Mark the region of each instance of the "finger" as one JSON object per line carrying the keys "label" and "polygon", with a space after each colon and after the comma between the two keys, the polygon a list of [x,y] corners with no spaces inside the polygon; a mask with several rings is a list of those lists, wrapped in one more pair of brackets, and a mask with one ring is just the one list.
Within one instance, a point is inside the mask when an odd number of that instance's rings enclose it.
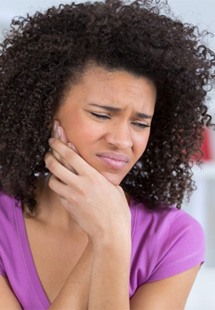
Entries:
{"label": "finger", "polygon": [[64,161],[65,160],[78,174],[79,175],[86,175],[86,172],[88,172],[92,174],[96,172],[96,170],[91,166],[79,155],[71,148],[64,144],[60,141],[56,139],[49,139],[49,143],[52,149],[58,153]]}
{"label": "finger", "polygon": [[[52,137],[60,140],[64,143],[67,144],[68,142],[65,131],[62,126],[61,127],[59,121],[55,120],[54,120],[52,133]],[[68,166],[67,162],[64,161],[61,157],[56,151],[52,150],[53,154],[58,160],[60,162],[66,167],[69,169],[71,169],[72,168]],[[72,171],[75,173],[75,170]]]}
{"label": "finger", "polygon": [[75,151],[77,152],[77,150],[74,145],[73,145],[69,142],[68,141],[65,130],[64,129],[60,124],[60,122],[56,120],[54,124],[56,124],[53,126],[56,126],[55,129],[56,127],[57,135],[52,137],[57,138],[60,140],[64,143],[66,144]]}
{"label": "finger", "polygon": [[[60,133],[58,129],[59,125],[59,122],[56,120],[54,120],[52,130],[51,137],[54,138],[59,139],[60,137]],[[60,161],[60,157],[58,153],[52,150],[53,153],[56,158]]]}
{"label": "finger", "polygon": [[67,144],[68,142],[67,137],[65,131],[62,126],[61,126],[59,121],[55,120],[53,126],[52,137],[56,138],[62,141],[63,143]]}
{"label": "finger", "polygon": [[[50,188],[54,191],[61,197],[65,199],[64,197],[67,195],[68,197],[68,191],[67,189],[68,185],[61,182],[62,181],[58,179],[55,175],[51,175],[51,177],[49,179],[48,183]],[[70,194],[71,192],[71,186],[69,192]]]}
{"label": "finger", "polygon": [[68,141],[65,131],[62,126],[59,125],[58,129],[59,131],[60,138],[59,138],[63,143],[67,144],[68,142]]}
{"label": "finger", "polygon": [[66,209],[67,209],[74,219],[76,220],[77,217],[75,216],[77,213],[77,201],[75,198],[76,196],[73,189],[75,188],[62,183],[61,181],[53,175],[52,175],[49,180],[48,186],[49,184],[49,186],[54,192],[58,194],[60,201],[62,205]]}
{"label": "finger", "polygon": [[53,175],[49,178],[48,186],[49,184],[50,189],[51,189],[56,193],[58,194],[61,202],[64,207],[71,213],[71,212],[73,213],[76,202],[74,198],[75,197],[74,192],[73,192],[71,187],[65,184],[64,184],[57,178]]}
{"label": "finger", "polygon": [[45,156],[45,160],[46,166],[52,174],[62,182],[62,183],[74,186],[76,184],[79,182],[78,177],[76,174],[71,171],[73,169],[69,169],[63,165],[57,160],[53,154],[49,152]]}

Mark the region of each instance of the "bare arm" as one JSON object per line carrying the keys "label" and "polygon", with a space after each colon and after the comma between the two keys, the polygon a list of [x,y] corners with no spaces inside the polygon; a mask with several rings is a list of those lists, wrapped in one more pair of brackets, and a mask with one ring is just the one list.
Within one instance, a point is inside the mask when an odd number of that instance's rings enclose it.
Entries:
{"label": "bare arm", "polygon": [[[68,278],[57,297],[51,305],[49,309],[51,310],[66,309],[71,310],[71,306],[73,310],[86,310],[88,307],[89,293],[90,277],[92,265],[92,243],[89,241],[87,246],[83,254],[79,260],[75,267],[70,274]],[[60,139],[63,143],[67,144],[67,138],[64,131],[62,129],[60,132],[56,130],[52,132],[52,136]],[[53,153],[59,162],[66,165],[68,164],[63,160],[59,154],[53,151]]]}
{"label": "bare arm", "polygon": [[22,309],[21,306],[18,301],[11,289],[8,281],[5,277],[0,275],[0,310],[10,309],[11,310],[18,310]]}
{"label": "bare arm", "polygon": [[185,306],[187,299],[199,269],[199,266],[198,266],[179,274],[160,281],[152,282],[144,285],[139,288],[131,300],[130,309],[133,310],[183,310]]}
{"label": "bare arm", "polygon": [[[81,158],[60,141],[55,140],[50,144],[54,151],[63,159],[64,165],[63,169],[51,154],[46,159],[46,163],[49,169],[54,175],[49,186],[62,197],[62,204],[71,214],[80,225],[88,234],[92,240],[93,246],[93,257],[92,268],[89,287],[89,298],[88,309],[91,310],[103,309],[107,310],[118,309],[152,310],[163,309],[183,309],[186,300],[195,278],[197,272],[196,268],[171,278],[144,285],[136,292],[129,305],[128,285],[129,281],[130,257],[130,226],[128,212],[128,208],[123,197],[120,187],[115,187],[109,184]],[[71,172],[71,168],[77,171],[77,175]]]}
{"label": "bare arm", "polygon": [[[57,139],[55,139],[50,142],[54,154],[49,153],[46,157],[46,165],[53,175],[50,179],[49,184],[50,188],[59,195],[62,205],[89,236],[92,241],[93,247],[93,255],[92,270],[90,280],[89,302],[88,309],[92,310],[103,309],[129,309],[129,274],[130,266],[131,238],[131,222],[129,206],[123,191],[120,187],[112,184],[107,180],[98,172],[88,164],[74,151]],[[69,307],[73,307],[72,302]]]}
{"label": "bare arm", "polygon": [[94,246],[94,256],[90,284],[89,305],[88,309],[91,310],[101,310],[99,309],[108,310],[112,309],[117,310],[125,310],[130,309],[129,304],[129,285],[130,263],[130,243],[129,238],[124,240],[122,238],[118,240],[116,231],[116,236],[112,238],[108,244],[101,241],[100,243]]}

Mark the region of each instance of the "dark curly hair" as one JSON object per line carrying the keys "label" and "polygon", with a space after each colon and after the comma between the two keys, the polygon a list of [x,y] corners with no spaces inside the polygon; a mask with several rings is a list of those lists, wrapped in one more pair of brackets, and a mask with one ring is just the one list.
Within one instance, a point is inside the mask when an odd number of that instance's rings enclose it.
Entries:
{"label": "dark curly hair", "polygon": [[149,142],[146,150],[140,159],[122,182],[123,189],[138,201],[144,201],[149,208],[174,204],[180,208],[185,192],[189,196],[195,187],[192,177],[192,166],[194,161],[200,163],[204,126],[211,126],[211,117],[207,112],[205,100],[208,89],[214,79],[215,55],[210,49],[201,44],[201,35],[198,28],[175,19],[165,1],[151,0],[135,1],[129,4],[119,0],[110,0],[102,2],[62,5],[48,9],[45,13],[36,12],[34,16],[21,17],[12,20],[11,29],[0,46],[0,138],[0,190],[22,201],[32,213],[35,209],[36,203],[34,194],[38,176],[46,172],[44,157],[49,148],[48,143],[51,123],[69,83],[77,83],[90,60],[110,70],[123,70],[152,79],[156,85],[158,94]]}

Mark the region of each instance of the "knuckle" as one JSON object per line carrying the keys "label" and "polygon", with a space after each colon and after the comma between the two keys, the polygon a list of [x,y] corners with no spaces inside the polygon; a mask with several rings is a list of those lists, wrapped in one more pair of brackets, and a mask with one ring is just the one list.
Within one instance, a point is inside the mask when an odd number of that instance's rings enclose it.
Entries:
{"label": "knuckle", "polygon": [[52,152],[56,159],[57,158],[59,160],[61,160],[61,158],[59,154],[55,151],[53,149],[53,152]]}
{"label": "knuckle", "polygon": [[73,152],[70,151],[72,150],[66,150],[65,153],[66,158],[68,159],[68,163],[72,166],[74,164],[75,156]]}

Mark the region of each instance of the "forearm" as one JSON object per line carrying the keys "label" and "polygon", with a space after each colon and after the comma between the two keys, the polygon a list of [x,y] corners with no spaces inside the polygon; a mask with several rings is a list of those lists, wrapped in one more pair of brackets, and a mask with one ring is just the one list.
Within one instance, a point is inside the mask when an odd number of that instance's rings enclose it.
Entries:
{"label": "forearm", "polygon": [[49,183],[50,188],[60,196],[62,205],[71,215],[92,240],[93,248],[93,254],[92,269],[90,279],[90,285],[88,309],[93,310],[124,310],[129,309],[129,279],[131,243],[131,214],[125,194],[122,188],[111,183],[72,149],[57,139],[50,140],[50,145],[53,151],[57,152],[63,163],[59,162],[53,154],[48,153],[45,160],[47,167],[52,174]]}
{"label": "forearm", "polygon": [[93,252],[94,252],[93,262],[91,276],[90,284],[89,303],[88,310],[113,310],[125,310],[129,309],[129,284],[130,262],[130,241],[122,242],[116,244],[114,240],[110,245],[106,245],[96,246]]}
{"label": "forearm", "polygon": [[64,285],[59,294],[52,304],[49,309],[52,310],[66,309],[71,310],[69,309],[78,310],[86,310],[88,306],[90,278],[92,263],[92,244],[89,242],[82,256],[68,278]]}

